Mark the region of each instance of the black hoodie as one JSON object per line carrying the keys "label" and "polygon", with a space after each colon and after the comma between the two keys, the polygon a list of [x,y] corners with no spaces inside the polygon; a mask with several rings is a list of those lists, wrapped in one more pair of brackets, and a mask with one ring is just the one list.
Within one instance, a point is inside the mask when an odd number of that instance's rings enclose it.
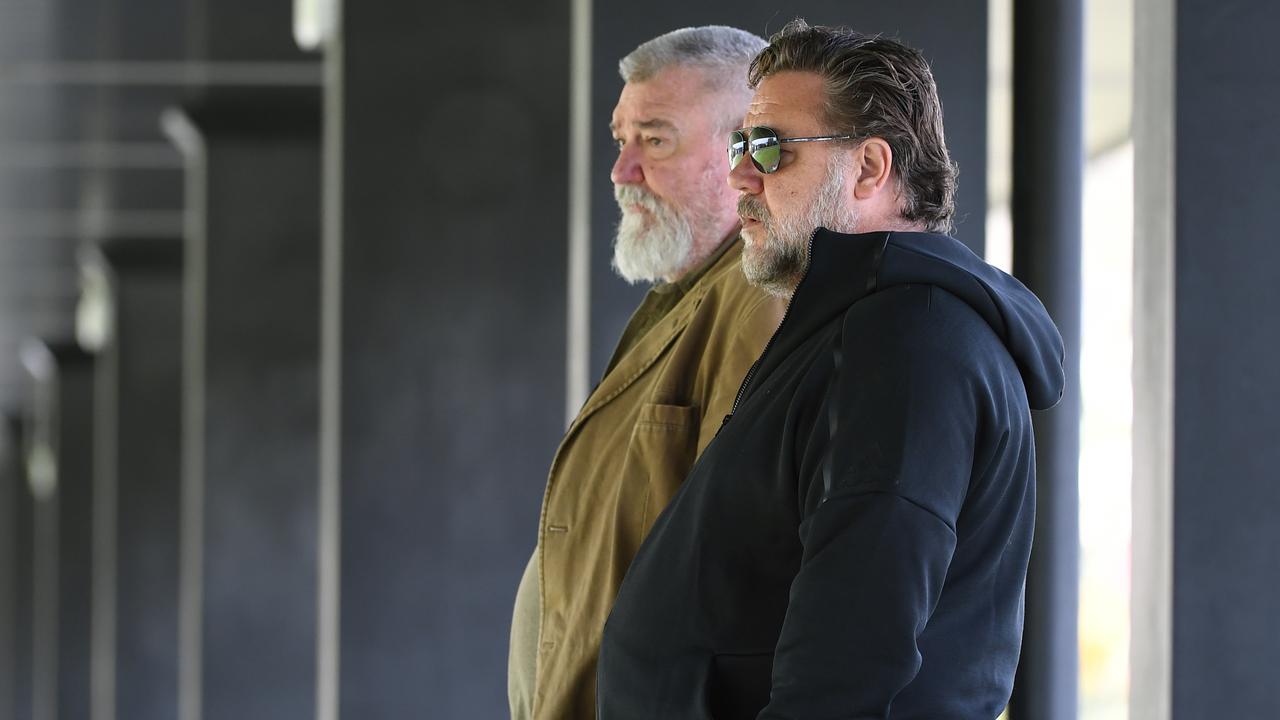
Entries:
{"label": "black hoodie", "polygon": [[743,383],[735,408],[656,524],[628,571],[604,631],[598,669],[599,720],[814,720],[832,718],[996,718],[1009,699],[1021,643],[1024,586],[1034,524],[1034,450],[1030,410],[1052,407],[1064,386],[1062,339],[1039,301],[1030,291],[947,236],[917,233],[838,234],[819,228],[810,241],[810,265],[776,334]]}

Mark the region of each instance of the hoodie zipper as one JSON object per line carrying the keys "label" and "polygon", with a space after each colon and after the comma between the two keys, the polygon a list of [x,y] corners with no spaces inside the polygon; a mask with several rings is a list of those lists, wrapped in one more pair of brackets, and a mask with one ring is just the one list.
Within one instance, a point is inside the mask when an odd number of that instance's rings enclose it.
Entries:
{"label": "hoodie zipper", "polygon": [[808,241],[805,270],[790,298],[778,327],[767,343],[759,358],[749,369],[737,394],[730,412],[722,422],[722,428],[736,413],[745,393],[751,382],[759,366],[780,334],[787,320],[795,296],[808,275],[812,262],[812,251],[815,238],[819,228],[815,228]]}

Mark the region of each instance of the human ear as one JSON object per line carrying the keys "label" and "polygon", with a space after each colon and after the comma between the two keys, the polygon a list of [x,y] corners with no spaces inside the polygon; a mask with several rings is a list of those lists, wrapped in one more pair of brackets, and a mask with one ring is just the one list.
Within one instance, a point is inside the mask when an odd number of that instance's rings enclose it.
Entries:
{"label": "human ear", "polygon": [[874,197],[889,181],[892,169],[892,150],[887,142],[875,136],[864,141],[855,153],[853,193],[858,200],[868,200]]}

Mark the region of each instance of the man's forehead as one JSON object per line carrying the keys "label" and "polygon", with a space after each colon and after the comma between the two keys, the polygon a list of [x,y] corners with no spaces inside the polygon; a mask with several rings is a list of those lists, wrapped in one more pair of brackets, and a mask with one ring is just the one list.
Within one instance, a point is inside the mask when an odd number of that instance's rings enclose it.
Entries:
{"label": "man's forehead", "polygon": [[780,114],[785,106],[777,99],[772,96],[762,96],[758,91],[749,104],[746,117],[753,122],[748,124],[757,124],[761,121],[775,118]]}
{"label": "man's forehead", "polygon": [[644,129],[665,127],[677,128],[695,121],[697,115],[709,107],[705,72],[698,68],[675,65],[665,68],[646,80],[629,82],[624,85],[612,115],[611,128],[618,129],[624,125]]}
{"label": "man's forehead", "polygon": [[769,126],[783,135],[813,132],[819,124],[818,111],[822,98],[822,83],[819,77],[810,73],[782,73],[761,80],[748,107],[745,126],[762,125]]}
{"label": "man's forehead", "polygon": [[791,137],[803,135],[812,135],[816,124],[811,115],[803,110],[775,101],[753,103],[749,107],[744,122],[744,127],[764,126],[772,129],[783,137]]}
{"label": "man's forehead", "polygon": [[647,87],[648,83],[642,84],[627,83],[613,111],[610,124],[611,130],[634,129],[649,129],[661,127],[675,127],[679,109],[675,98],[671,98],[663,88]]}

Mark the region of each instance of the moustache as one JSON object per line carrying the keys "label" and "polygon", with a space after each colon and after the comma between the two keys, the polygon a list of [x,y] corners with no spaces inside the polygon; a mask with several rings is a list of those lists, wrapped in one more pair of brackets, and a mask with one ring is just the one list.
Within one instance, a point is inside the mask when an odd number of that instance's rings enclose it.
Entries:
{"label": "moustache", "polygon": [[765,205],[762,200],[754,196],[746,195],[740,195],[737,205],[737,212],[740,218],[749,218],[764,222],[771,219],[769,210]]}
{"label": "moustache", "polygon": [[629,205],[637,205],[653,212],[661,205],[661,201],[655,195],[640,187],[629,185],[615,186],[615,198],[620,207],[624,208]]}

